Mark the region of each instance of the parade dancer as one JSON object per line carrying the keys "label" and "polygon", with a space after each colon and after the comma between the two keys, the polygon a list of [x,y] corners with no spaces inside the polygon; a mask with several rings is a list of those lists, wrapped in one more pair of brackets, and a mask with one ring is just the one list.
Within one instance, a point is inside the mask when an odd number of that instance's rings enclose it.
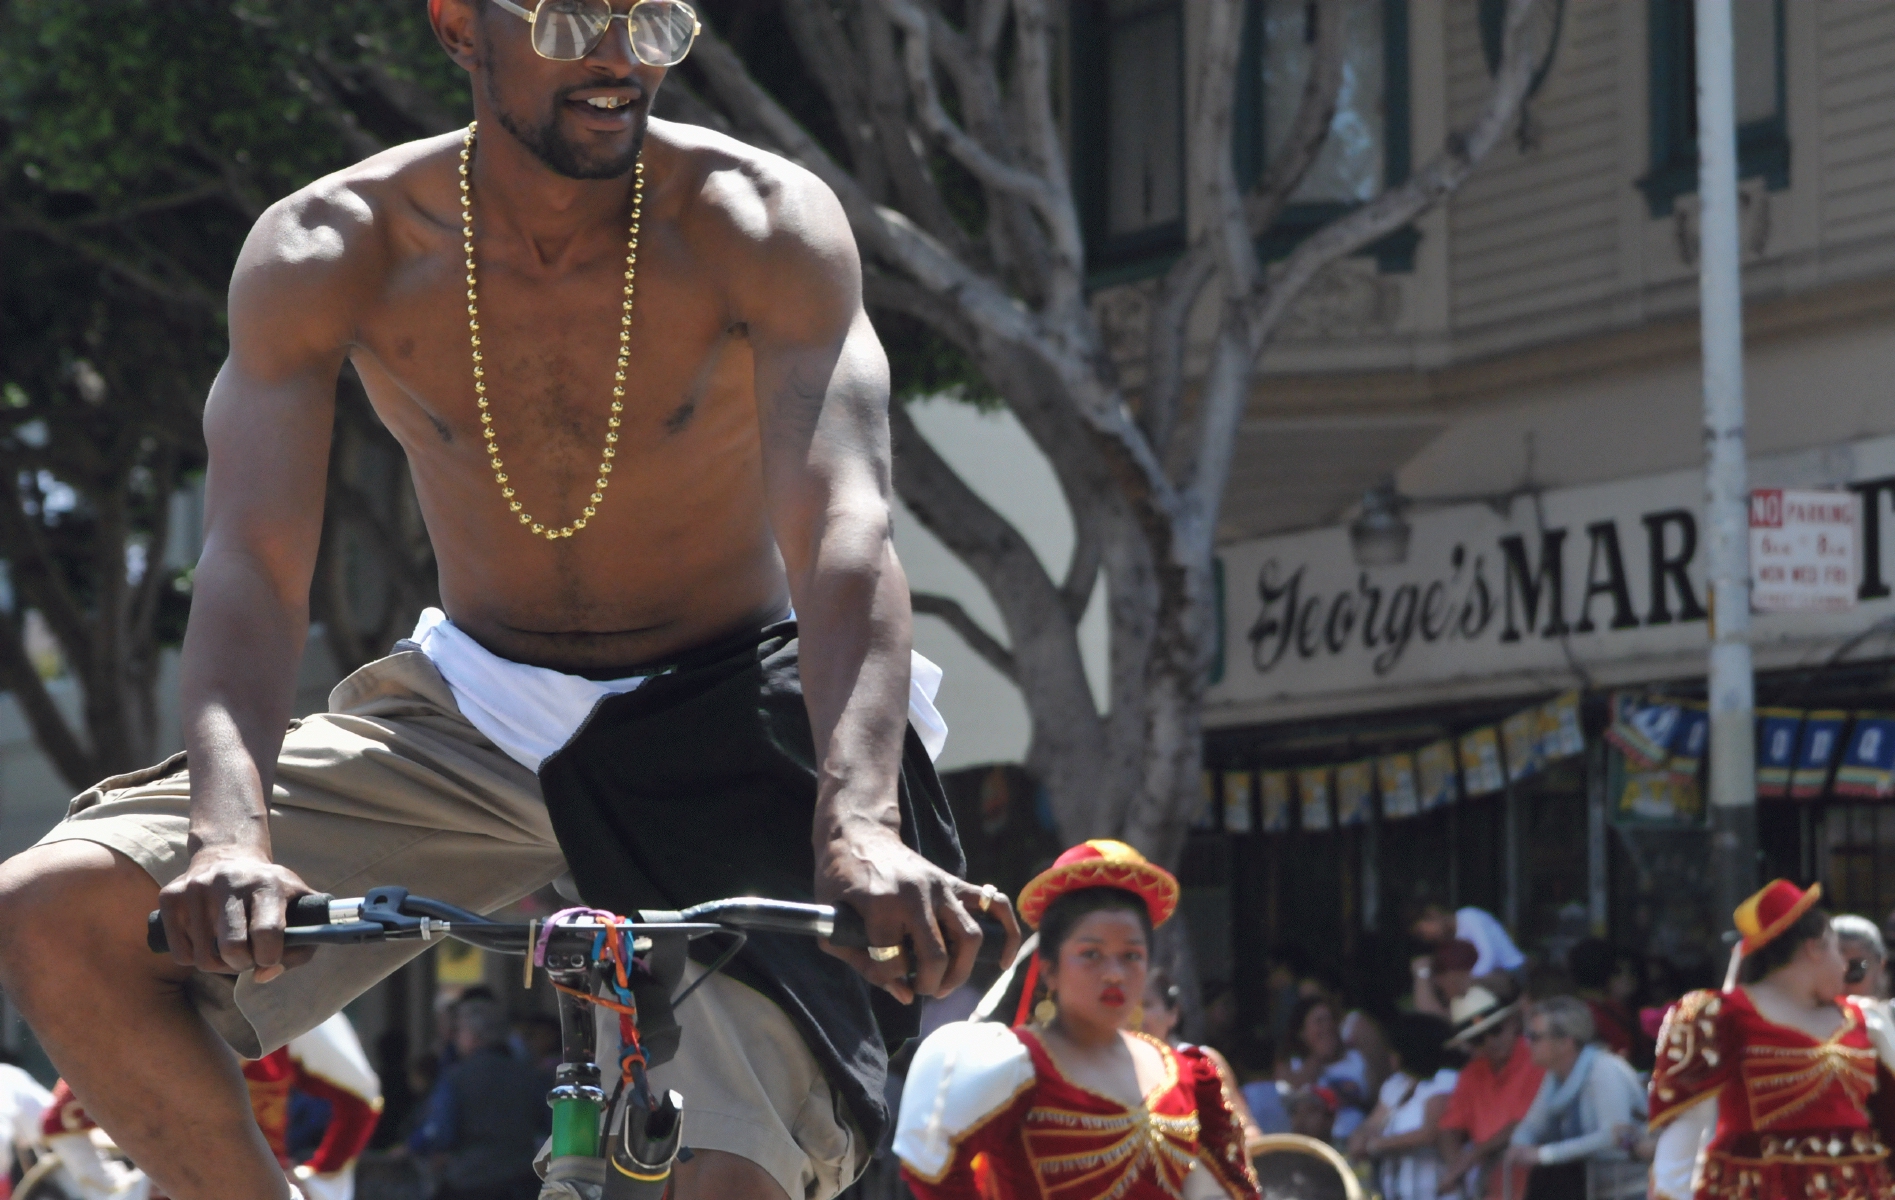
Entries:
{"label": "parade dancer", "polygon": [[1815,907],[1821,885],[1804,890],[1778,879],[1745,901],[1733,918],[1741,937],[1723,990],[1690,992],[1670,1010],[1661,1031],[1650,1093],[1652,1127],[1659,1132],[1651,1193],[1662,1200],[1777,1200],[1814,1196],[1832,1200],[1889,1200],[1895,1196],[1885,1140],[1872,1121],[1869,1100],[1878,1087],[1895,1086],[1885,1067],[1895,1061],[1895,1034],[1884,1011],[1843,995],[1846,966],[1827,915]]}
{"label": "parade dancer", "polygon": [[[894,1142],[904,1178],[920,1200],[1173,1200],[1202,1197],[1254,1200],[1260,1194],[1243,1147],[1243,1132],[1212,1059],[1199,1047],[1172,1048],[1157,1038],[1122,1029],[1144,992],[1152,929],[1170,917],[1179,899],[1176,879],[1121,842],[1097,839],[1068,850],[1020,892],[1018,914],[1040,931],[1036,957],[1030,962],[1014,1029],[996,1022],[959,1022],[941,1027],[920,1046],[908,1075]],[[1045,996],[1036,1005],[1036,976]]]}

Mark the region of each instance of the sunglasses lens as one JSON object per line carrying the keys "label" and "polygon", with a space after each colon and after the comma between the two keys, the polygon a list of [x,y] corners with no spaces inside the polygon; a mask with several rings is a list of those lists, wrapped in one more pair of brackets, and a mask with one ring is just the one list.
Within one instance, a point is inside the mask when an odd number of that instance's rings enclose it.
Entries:
{"label": "sunglasses lens", "polygon": [[594,46],[612,19],[608,0],[540,0],[532,28],[534,49],[543,57],[554,60],[569,61],[583,58]]}
{"label": "sunglasses lens", "polygon": [[637,58],[646,65],[664,67],[676,65],[686,57],[694,41],[698,27],[697,17],[690,5],[679,0],[641,0],[632,10],[630,17],[632,47]]}

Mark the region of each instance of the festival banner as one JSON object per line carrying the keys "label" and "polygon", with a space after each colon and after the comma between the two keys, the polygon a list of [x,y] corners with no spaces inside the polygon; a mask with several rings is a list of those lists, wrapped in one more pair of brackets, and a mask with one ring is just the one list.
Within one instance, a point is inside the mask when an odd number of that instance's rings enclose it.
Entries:
{"label": "festival banner", "polygon": [[1790,797],[1797,800],[1812,800],[1820,798],[1827,789],[1831,769],[1842,747],[1844,729],[1848,720],[1848,713],[1840,710],[1819,710],[1806,713],[1799,741],[1796,762],[1791,776]]}
{"label": "festival banner", "polygon": [[1542,769],[1544,762],[1541,753],[1538,709],[1529,709],[1516,713],[1502,722],[1500,728],[1507,778],[1515,782],[1523,780]]}
{"label": "festival banner", "polygon": [[1543,704],[1539,710],[1540,751],[1544,760],[1553,761],[1582,753],[1585,748],[1585,739],[1580,717],[1580,692],[1573,690],[1554,697]]}
{"label": "festival banner", "polygon": [[1764,708],[1757,711],[1756,787],[1759,798],[1783,798],[1788,796],[1792,771],[1795,765],[1799,731],[1804,717],[1802,709]]}
{"label": "festival banner", "polygon": [[1679,781],[1667,770],[1639,769],[1632,765],[1630,758],[1621,751],[1614,755],[1616,769],[1608,779],[1616,794],[1612,816],[1615,823],[1629,825],[1653,824],[1669,826],[1700,821],[1703,811],[1702,795],[1695,780]]}
{"label": "festival banner", "polygon": [[1339,826],[1351,826],[1367,824],[1370,819],[1374,786],[1374,762],[1366,759],[1339,765],[1335,771],[1336,820]]}
{"label": "festival banner", "polygon": [[1419,808],[1425,813],[1451,804],[1458,798],[1459,782],[1454,741],[1444,739],[1421,748],[1415,755],[1419,785]]}
{"label": "festival banner", "polygon": [[1895,714],[1868,712],[1856,714],[1853,731],[1837,772],[1832,791],[1837,795],[1863,799],[1885,800],[1895,795]]}
{"label": "festival banner", "polygon": [[1672,742],[1671,752],[1667,765],[1667,771],[1680,786],[1688,785],[1696,787],[1708,742],[1708,713],[1704,704],[1695,702],[1679,702],[1680,716]]}
{"label": "festival banner", "polygon": [[1459,756],[1465,793],[1470,797],[1490,794],[1502,790],[1506,781],[1501,767],[1499,737],[1495,727],[1487,726],[1475,730],[1463,736],[1459,742]]}
{"label": "festival banner", "polygon": [[1377,781],[1382,798],[1382,811],[1385,819],[1400,819],[1415,816],[1420,810],[1420,805],[1413,757],[1408,754],[1392,754],[1376,760]]}
{"label": "festival banner", "polygon": [[1251,788],[1252,773],[1248,771],[1224,771],[1223,776],[1223,796],[1224,830],[1233,833],[1249,833],[1252,829]]}
{"label": "festival banner", "polygon": [[1610,699],[1611,721],[1605,733],[1606,740],[1625,754],[1630,765],[1637,769],[1661,768],[1666,763],[1682,712],[1678,701],[1662,696],[1646,696],[1629,692],[1617,692]]}
{"label": "festival banner", "polygon": [[1201,772],[1199,807],[1190,827],[1195,831],[1214,831],[1217,827],[1217,774],[1207,768]]}
{"label": "festival banner", "polygon": [[1277,770],[1260,772],[1258,777],[1263,831],[1267,833],[1279,833],[1291,829],[1292,790],[1290,772]]}
{"label": "festival banner", "polygon": [[1301,802],[1301,828],[1306,831],[1326,831],[1332,827],[1330,768],[1326,767],[1300,769],[1296,774],[1297,788]]}

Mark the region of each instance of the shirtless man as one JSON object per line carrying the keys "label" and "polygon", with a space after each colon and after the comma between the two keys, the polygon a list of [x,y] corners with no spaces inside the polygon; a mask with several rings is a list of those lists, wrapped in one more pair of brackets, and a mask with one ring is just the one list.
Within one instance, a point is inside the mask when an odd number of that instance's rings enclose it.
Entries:
{"label": "shirtless man", "polygon": [[[940,788],[909,724],[911,618],[905,579],[890,542],[887,361],[864,312],[854,239],[835,196],[799,167],[709,131],[647,119],[653,96],[689,40],[633,43],[630,21],[611,20],[594,46],[537,43],[524,10],[498,0],[432,0],[438,41],[471,76],[477,128],[399,146],[309,186],[271,207],[250,234],[230,285],[230,355],[207,400],[207,530],[181,672],[188,757],[96,786],[40,845],[0,866],[0,981],[97,1120],[177,1200],[285,1197],[288,1185],[250,1115],[233,1048],[254,1058],[316,1023],[408,956],[396,947],[322,951],[307,967],[281,944],[286,901],[311,889],[350,894],[387,882],[490,912],[572,868],[590,902],[665,907],[704,877],[738,887],[792,862],[803,895],[856,907],[876,947],[913,946],[894,961],[800,942],[764,992],[718,976],[683,1010],[684,1048],[654,1079],[685,1093],[692,1160],[679,1169],[675,1197],[829,1197],[859,1171],[878,1112],[879,1038],[812,1053],[838,1010],[863,1029],[872,983],[902,1001],[951,991],[967,977],[980,936]],[[346,360],[409,457],[449,616],[337,687],[329,712],[287,728],[321,523],[334,387]],[[671,772],[672,789],[615,805],[590,782],[620,768]],[[569,713],[550,741],[536,724],[587,687],[615,694]],[[172,958],[144,948],[143,914],[162,907]],[[460,166],[468,151],[474,262],[463,249]],[[785,810],[804,832],[756,850]],[[630,749],[584,750],[595,725]],[[639,844],[648,826],[675,840]]]}

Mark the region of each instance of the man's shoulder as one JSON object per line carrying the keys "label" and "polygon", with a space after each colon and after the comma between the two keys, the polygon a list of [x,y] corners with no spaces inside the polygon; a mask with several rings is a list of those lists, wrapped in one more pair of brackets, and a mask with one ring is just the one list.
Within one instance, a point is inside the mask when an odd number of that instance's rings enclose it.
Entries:
{"label": "man's shoulder", "polygon": [[365,266],[368,260],[380,260],[406,225],[419,220],[438,224],[450,215],[443,206],[450,198],[460,132],[456,132],[394,146],[307,184],[270,205],[257,220],[244,247],[238,270],[280,275],[287,271],[307,278]]}
{"label": "man's shoulder", "polygon": [[690,228],[757,248],[799,245],[819,247],[849,233],[841,206],[832,189],[810,170],[782,156],[705,127],[653,119],[648,136],[671,154],[681,176],[684,199],[680,218]]}

